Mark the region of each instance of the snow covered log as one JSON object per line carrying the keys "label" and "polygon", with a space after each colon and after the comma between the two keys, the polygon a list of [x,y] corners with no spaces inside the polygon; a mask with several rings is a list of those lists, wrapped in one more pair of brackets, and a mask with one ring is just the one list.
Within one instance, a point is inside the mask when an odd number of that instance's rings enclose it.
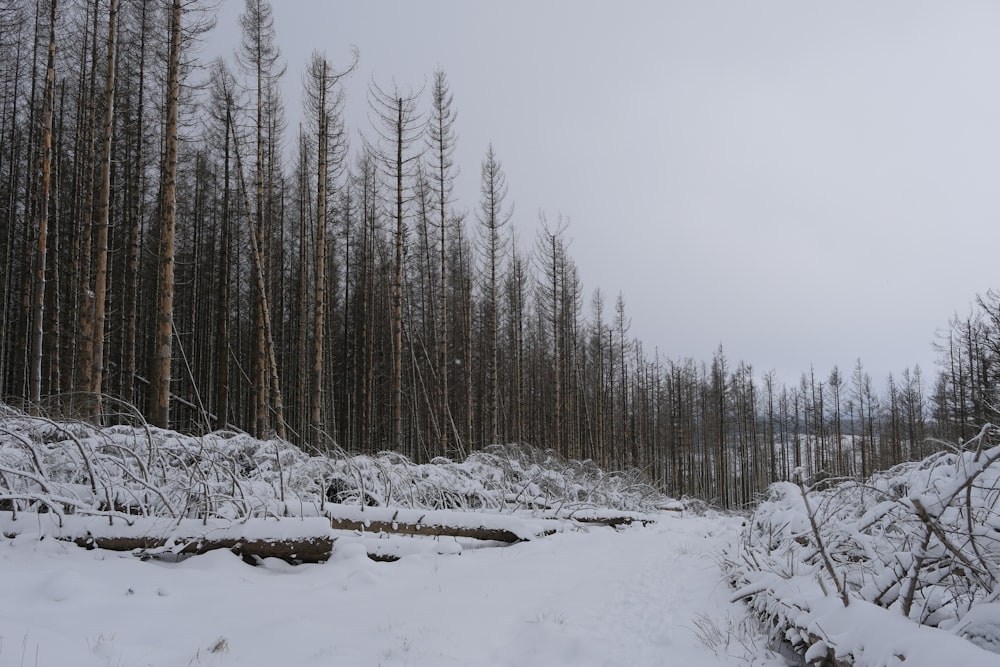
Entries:
{"label": "snow covered log", "polygon": [[575,511],[568,515],[569,518],[579,523],[610,526],[616,528],[620,526],[629,526],[635,523],[644,526],[657,522],[657,517],[653,514],[634,512],[625,512],[608,509],[588,509]]}
{"label": "snow covered log", "polygon": [[902,464],[862,482],[848,480],[813,488],[785,482],[775,483],[743,529],[739,550],[729,554],[727,569],[737,600],[744,600],[752,611],[803,653],[810,664],[845,664],[857,667],[879,667],[904,664],[908,667],[956,664],[973,666],[1000,664],[1000,606],[995,602],[1000,591],[1000,446],[985,447],[994,427],[985,427],[978,438],[953,451],[942,451],[919,462]]}
{"label": "snow covered log", "polygon": [[629,526],[635,523],[644,526],[649,525],[652,521],[624,516],[617,517],[597,518],[598,517],[582,518],[574,517],[574,520],[580,523],[596,525],[601,525],[616,528],[620,526]]}
{"label": "snow covered log", "polygon": [[4,537],[33,536],[72,542],[82,547],[135,552],[141,555],[201,554],[216,549],[227,549],[245,558],[277,558],[290,562],[322,562],[330,557],[335,539],[326,520],[318,517],[299,519],[254,519],[238,522],[217,519],[205,520],[187,519],[179,521],[148,517],[102,517],[88,516],[2,512],[0,516],[0,530]]}
{"label": "snow covered log", "polygon": [[96,537],[89,535],[71,539],[80,547],[136,552],[140,555],[177,554],[192,555],[203,554],[216,549],[227,549],[244,558],[276,558],[292,563],[315,563],[327,561],[332,553],[334,540],[331,536],[285,539],[192,538],[181,540],[145,536],[131,537]]}
{"label": "snow covered log", "polygon": [[529,540],[559,531],[563,527],[559,521],[542,519],[527,519],[506,515],[440,510],[417,510],[411,509],[338,505],[327,505],[326,511],[331,527],[336,530],[429,536],[445,536],[511,543]]}
{"label": "snow covered log", "polygon": [[461,527],[428,523],[412,523],[371,520],[366,521],[341,518],[331,518],[331,525],[333,529],[366,532],[428,536],[440,536],[468,538],[509,543],[514,543],[522,540],[517,535],[507,530],[478,527]]}
{"label": "snow covered log", "polygon": [[792,647],[802,654],[807,664],[834,667],[937,667],[944,665],[961,665],[965,667],[995,667],[998,663],[997,655],[949,631],[916,624],[895,612],[853,597],[848,608],[835,596],[817,596],[817,590],[805,595],[792,593],[794,584],[775,575],[772,588],[762,584],[747,587],[734,593],[733,600],[752,598],[751,607],[761,618],[777,625],[776,629]]}

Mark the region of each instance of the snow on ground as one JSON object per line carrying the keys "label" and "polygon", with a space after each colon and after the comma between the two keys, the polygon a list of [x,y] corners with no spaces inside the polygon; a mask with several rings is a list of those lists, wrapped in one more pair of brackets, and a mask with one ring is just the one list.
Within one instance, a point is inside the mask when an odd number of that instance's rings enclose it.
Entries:
{"label": "snow on ground", "polygon": [[[659,522],[616,531],[605,526],[561,533],[507,547],[468,549],[460,553],[417,552],[394,563],[379,563],[368,559],[363,541],[349,536],[338,540],[332,560],[320,565],[288,566],[280,560],[250,567],[226,550],[195,556],[178,563],[141,561],[128,554],[86,550],[50,539],[40,541],[25,534],[12,540],[0,539],[0,666],[87,667],[237,665],[294,666],[758,665],[776,667],[785,663],[766,655],[764,639],[746,627],[743,607],[728,603],[731,593],[715,560],[736,538],[741,519],[731,517],[681,517],[667,512]],[[453,540],[438,551],[460,551]]]}

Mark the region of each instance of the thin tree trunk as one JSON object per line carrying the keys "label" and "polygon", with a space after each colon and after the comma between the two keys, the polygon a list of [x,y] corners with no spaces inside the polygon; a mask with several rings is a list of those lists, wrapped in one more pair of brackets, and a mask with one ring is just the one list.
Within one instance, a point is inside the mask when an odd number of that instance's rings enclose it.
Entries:
{"label": "thin tree trunk", "polygon": [[44,98],[42,150],[42,171],[38,198],[39,204],[39,214],[32,324],[31,367],[29,383],[29,400],[37,406],[41,399],[41,379],[44,301],[46,284],[45,278],[49,188],[50,189],[55,70],[54,63],[56,50],[55,27],[57,11],[57,0],[51,0],[49,43]]}
{"label": "thin tree trunk", "polygon": [[224,175],[221,230],[219,253],[219,302],[217,315],[216,368],[215,408],[217,428],[226,428],[229,414],[229,356],[231,341],[230,311],[231,307],[231,274],[230,265],[231,243],[231,222],[230,217],[231,207],[230,128],[232,124],[231,111],[227,105],[225,122],[224,159]]}
{"label": "thin tree trunk", "polygon": [[445,77],[443,71],[435,74],[434,96],[436,132],[431,134],[436,143],[437,152],[436,159],[439,202],[439,323],[437,332],[439,357],[438,362],[439,390],[439,454],[446,457],[449,452],[449,434],[451,419],[449,393],[449,345],[450,329],[448,321],[447,258],[447,212],[449,185],[449,154],[453,146],[449,144],[450,131],[453,118],[450,114],[451,99],[447,92]]}
{"label": "thin tree trunk", "polygon": [[325,269],[327,194],[326,190],[328,149],[326,96],[328,63],[323,59],[321,81],[319,87],[319,108],[317,168],[317,214],[315,248],[315,310],[314,314],[313,387],[311,418],[312,433],[310,439],[315,442],[319,442],[319,434],[322,430],[323,381],[324,321],[326,279]]}
{"label": "thin tree trunk", "polygon": [[393,344],[392,364],[392,395],[393,445],[397,451],[402,451],[402,296],[403,270],[403,241],[404,235],[403,208],[403,101],[400,97],[396,102],[397,108],[396,161],[396,221],[395,244],[395,267],[393,285],[393,296],[392,337]]}
{"label": "thin tree trunk", "polygon": [[96,413],[100,415],[103,377],[103,359],[105,324],[105,308],[108,252],[108,240],[111,162],[111,143],[115,109],[115,89],[118,0],[110,0],[109,11],[109,23],[107,43],[107,71],[105,85],[105,113],[102,137],[101,178],[98,206],[98,217],[96,231],[97,252],[95,266],[94,311],[94,328],[93,353],[91,371],[92,385],[90,389],[94,396]]}
{"label": "thin tree trunk", "polygon": [[143,0],[139,29],[139,56],[138,71],[134,167],[131,174],[132,188],[130,207],[130,218],[126,249],[125,286],[124,309],[125,313],[123,350],[122,393],[125,399],[130,402],[135,400],[136,346],[138,327],[139,252],[139,240],[142,212],[142,184],[144,145],[144,98],[147,16],[147,1]]}
{"label": "thin tree trunk", "polygon": [[554,425],[552,445],[555,450],[561,453],[562,421],[562,400],[561,393],[562,389],[560,364],[561,356],[561,350],[559,334],[559,302],[558,279],[560,268],[560,255],[557,245],[557,237],[553,234],[551,238],[551,254],[552,260],[551,277],[551,330],[553,350],[552,370],[554,387],[553,411]]}
{"label": "thin tree trunk", "polygon": [[168,79],[167,121],[165,142],[166,156],[164,167],[163,183],[158,296],[151,382],[150,421],[153,425],[165,428],[169,427],[169,409],[172,344],[172,324],[174,289],[175,216],[176,208],[176,175],[178,142],[179,74],[182,1],[173,0],[171,16],[171,40]]}
{"label": "thin tree trunk", "polygon": [[376,266],[375,262],[376,238],[376,214],[375,203],[377,198],[375,173],[373,167],[370,173],[366,174],[366,179],[370,181],[371,193],[365,185],[365,219],[366,237],[365,266],[364,273],[366,274],[362,331],[365,364],[363,386],[363,424],[362,451],[369,453],[373,451],[374,421],[375,362],[374,355],[375,315],[375,292]]}
{"label": "thin tree trunk", "polygon": [[[54,205],[50,211],[48,223],[48,234],[50,242],[47,250],[49,258],[47,262],[48,281],[54,288],[47,290],[46,300],[48,304],[46,316],[48,332],[44,347],[44,357],[43,378],[51,392],[72,390],[62,372],[62,294],[66,293],[63,289],[60,267],[60,247],[62,234],[60,228],[60,206]],[[67,160],[62,145],[65,124],[64,119],[66,92],[66,86],[64,81],[60,87],[59,116],[53,119],[53,157],[50,179],[50,198],[52,202],[60,202],[60,182],[64,164]]]}
{"label": "thin tree trunk", "polygon": [[[264,178],[263,95],[263,64],[259,50],[256,55],[256,82],[257,86],[256,109],[256,165],[255,179],[256,201],[256,224],[251,233],[256,235],[254,240],[261,264],[260,271],[265,290],[259,294],[256,308],[255,333],[256,350],[254,356],[255,416],[255,434],[259,437],[264,438],[268,427],[268,400],[265,321],[266,282],[266,269],[263,265],[265,258],[264,213]],[[260,25],[256,24],[258,46],[260,38]]]}
{"label": "thin tree trunk", "polygon": [[466,439],[465,448],[458,453],[463,456],[476,445],[474,437],[474,411],[473,388],[473,303],[471,265],[464,272],[465,291],[464,298],[464,326],[465,330],[464,349],[465,390],[466,414]]}
{"label": "thin tree trunk", "polygon": [[[280,389],[278,369],[271,332],[271,326],[264,274],[264,264],[261,247],[257,242],[253,222],[249,222],[250,230],[251,251],[257,287],[257,295],[260,300],[264,331],[264,366],[270,370],[270,379],[273,388],[276,429],[277,438],[285,439],[286,433],[282,397]],[[237,138],[235,136],[235,128],[230,124],[230,131],[233,136],[233,146],[238,176],[247,212],[251,210]],[[227,102],[231,106],[231,99]]]}
{"label": "thin tree trunk", "polygon": [[[80,272],[78,277],[79,321],[79,355],[76,367],[76,386],[86,393],[92,390],[94,379],[92,375],[94,355],[95,325],[95,294],[91,286],[91,275],[93,248],[93,225],[95,165],[96,161],[94,140],[96,116],[96,86],[98,18],[99,3],[94,0],[90,44],[90,63],[86,117],[86,129],[84,137],[84,173],[82,185],[83,199],[82,223],[79,229],[80,247]],[[84,407],[85,413],[92,407]]]}

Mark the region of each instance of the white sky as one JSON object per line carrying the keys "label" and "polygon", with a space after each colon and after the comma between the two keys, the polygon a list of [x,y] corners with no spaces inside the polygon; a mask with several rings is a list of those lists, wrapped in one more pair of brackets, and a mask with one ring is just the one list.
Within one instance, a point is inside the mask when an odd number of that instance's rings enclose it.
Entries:
{"label": "white sky", "polygon": [[[289,119],[297,119],[302,72],[312,49],[320,49],[334,63],[347,64],[352,43],[361,51],[360,67],[348,83],[348,126],[356,133],[368,129],[366,88],[373,77],[380,85],[422,88],[439,66],[448,75],[458,114],[459,202],[471,211],[478,202],[479,164],[491,140],[507,174],[519,234],[526,247],[533,242],[539,210],[570,217],[571,255],[579,266],[587,301],[597,285],[608,295],[609,313],[617,292],[624,292],[633,335],[672,358],[707,360],[721,342],[728,355],[792,383],[812,365],[823,379],[835,363],[847,372],[859,356],[876,381],[919,362],[929,381],[935,357],[931,341],[955,311],[964,314],[975,295],[997,286],[993,258],[1000,236],[1000,2],[963,0],[720,1],[716,0],[610,2],[531,0],[494,2],[273,0],[277,34],[288,69],[285,79]],[[243,0],[224,0],[209,54],[235,47]]]}

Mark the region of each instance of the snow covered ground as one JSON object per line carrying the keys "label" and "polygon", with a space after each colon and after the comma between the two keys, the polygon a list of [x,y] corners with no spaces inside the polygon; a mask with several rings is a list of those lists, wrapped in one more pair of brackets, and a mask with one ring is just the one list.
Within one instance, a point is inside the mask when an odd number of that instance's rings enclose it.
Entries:
{"label": "snow covered ground", "polygon": [[361,539],[347,535],[337,542],[332,560],[324,564],[292,566],[269,560],[260,567],[249,566],[227,551],[216,551],[179,562],[145,561],[120,553],[84,550],[67,543],[23,535],[11,540],[0,538],[0,667],[106,667],[215,665],[266,666],[395,665],[422,666],[751,665],[777,667],[785,662],[766,654],[765,639],[747,627],[743,606],[729,604],[731,593],[715,560],[737,537],[741,519],[721,516],[696,517],[665,513],[659,523],[616,530],[602,526],[570,531],[506,547],[474,549],[445,540],[393,563],[371,562]]}

